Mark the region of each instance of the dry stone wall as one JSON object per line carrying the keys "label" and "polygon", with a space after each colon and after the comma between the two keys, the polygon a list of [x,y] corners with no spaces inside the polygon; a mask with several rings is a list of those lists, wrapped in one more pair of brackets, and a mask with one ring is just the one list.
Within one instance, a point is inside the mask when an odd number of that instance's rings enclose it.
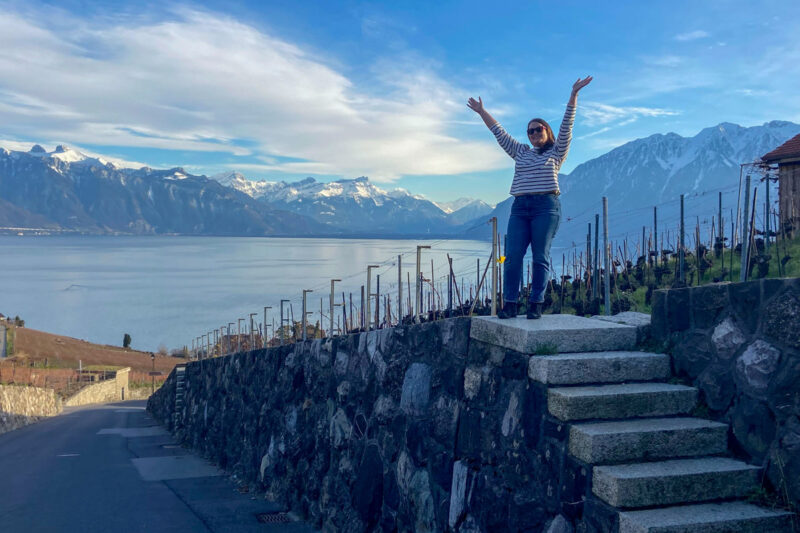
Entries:
{"label": "dry stone wall", "polygon": [[0,385],[0,434],[16,429],[35,422],[45,417],[55,416],[61,412],[62,406],[60,399],[52,389],[44,389],[33,387],[9,385]]}
{"label": "dry stone wall", "polygon": [[130,368],[124,368],[116,371],[115,377],[102,382],[84,387],[72,396],[64,401],[64,406],[75,406],[113,402],[122,400],[139,399],[137,398],[131,398],[129,392],[129,376]]}
{"label": "dry stone wall", "polygon": [[209,458],[326,531],[543,531],[574,518],[587,485],[587,470],[566,456],[566,427],[546,414],[545,391],[527,379],[528,355],[470,340],[470,319],[448,320],[321,340],[190,363],[186,366],[184,402],[180,412],[175,413],[175,372],[149,400],[148,410],[170,427],[177,437]]}
{"label": "dry stone wall", "polygon": [[699,389],[712,418],[729,423],[732,429],[732,441],[737,452],[752,463],[766,466],[769,480],[779,493],[786,493],[800,507],[800,278],[788,279],[765,279],[741,283],[726,283],[690,288],[655,291],[653,300],[652,331],[655,340],[664,344],[672,355],[676,373],[690,379]]}

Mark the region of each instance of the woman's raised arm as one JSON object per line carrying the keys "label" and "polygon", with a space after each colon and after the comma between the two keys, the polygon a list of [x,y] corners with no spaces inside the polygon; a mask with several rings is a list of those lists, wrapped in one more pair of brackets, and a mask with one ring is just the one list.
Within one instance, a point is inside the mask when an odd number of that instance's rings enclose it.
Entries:
{"label": "woman's raised arm", "polygon": [[490,130],[497,122],[489,113],[483,106],[482,100],[480,96],[477,101],[474,98],[470,97],[467,103],[468,107],[480,115],[485,124]]}

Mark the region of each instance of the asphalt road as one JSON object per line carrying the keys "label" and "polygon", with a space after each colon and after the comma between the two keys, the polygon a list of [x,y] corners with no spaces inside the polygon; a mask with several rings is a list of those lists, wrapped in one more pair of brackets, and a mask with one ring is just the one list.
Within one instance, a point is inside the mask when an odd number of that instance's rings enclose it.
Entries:
{"label": "asphalt road", "polygon": [[11,432],[0,435],[0,533],[93,533],[229,532],[234,533],[312,532],[311,528],[301,522],[285,524],[265,524],[258,521],[256,514],[278,512],[280,507],[258,496],[239,490],[231,480],[215,467],[176,444],[168,433],[144,411],[145,401],[131,401],[114,404],[65,409],[63,414]]}

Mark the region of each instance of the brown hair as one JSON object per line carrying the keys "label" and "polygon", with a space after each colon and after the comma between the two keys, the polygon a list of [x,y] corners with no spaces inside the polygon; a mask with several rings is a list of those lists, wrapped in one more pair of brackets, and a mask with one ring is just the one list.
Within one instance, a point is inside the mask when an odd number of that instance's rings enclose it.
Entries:
{"label": "brown hair", "polygon": [[528,126],[529,130],[531,123],[536,122],[542,124],[548,137],[547,141],[541,147],[537,148],[538,153],[541,154],[553,147],[555,143],[555,137],[549,123],[544,120],[540,118],[534,118],[529,121]]}

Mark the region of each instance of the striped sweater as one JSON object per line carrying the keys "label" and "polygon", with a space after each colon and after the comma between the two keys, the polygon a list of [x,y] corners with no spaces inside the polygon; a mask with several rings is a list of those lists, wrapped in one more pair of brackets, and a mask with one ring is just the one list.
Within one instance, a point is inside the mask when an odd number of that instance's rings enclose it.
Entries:
{"label": "striped sweater", "polygon": [[546,192],[559,190],[558,179],[558,172],[568,153],[572,132],[576,108],[568,105],[555,143],[551,148],[541,154],[534,148],[519,142],[509,135],[500,124],[496,123],[490,128],[500,145],[515,162],[515,173],[510,191],[511,195]]}

